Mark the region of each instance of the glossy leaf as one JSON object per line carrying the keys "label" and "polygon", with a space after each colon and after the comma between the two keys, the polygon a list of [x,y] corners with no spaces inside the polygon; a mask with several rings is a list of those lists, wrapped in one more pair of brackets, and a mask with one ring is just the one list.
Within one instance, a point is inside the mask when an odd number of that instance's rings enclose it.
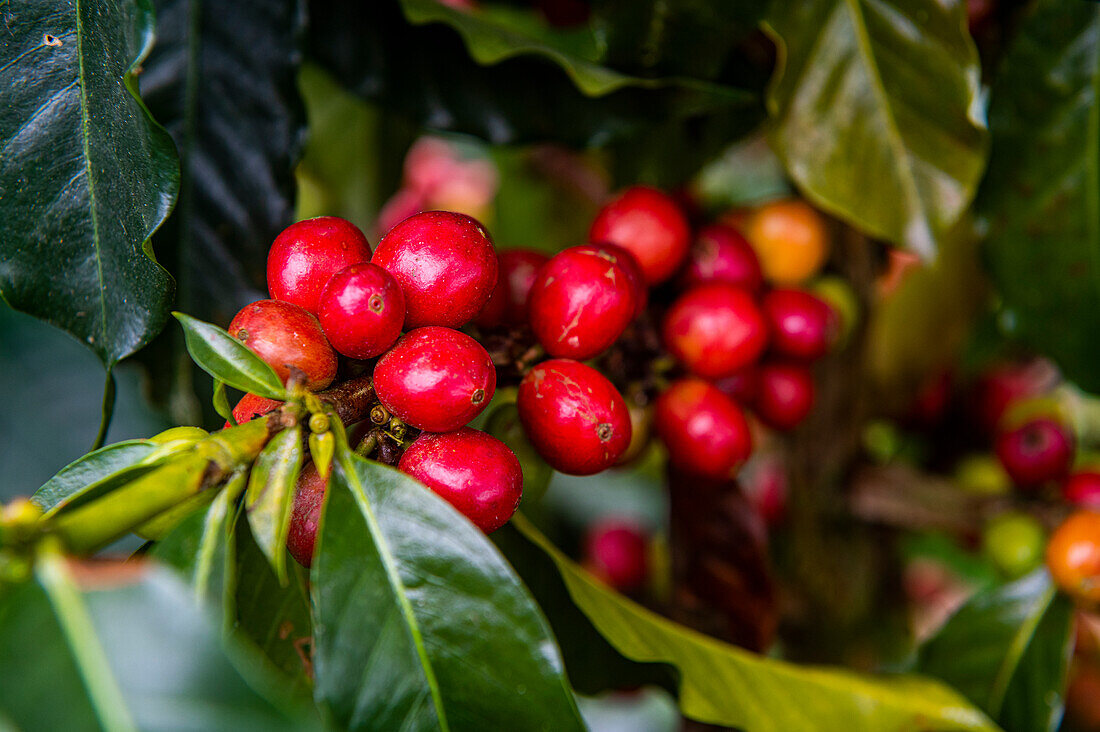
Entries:
{"label": "glossy leaf", "polygon": [[54,556],[39,563],[38,582],[27,582],[0,600],[0,619],[6,632],[0,637],[0,710],[21,729],[108,729],[177,730],[183,728],[219,730],[248,729],[318,729],[317,721],[300,714],[283,712],[254,692],[227,659],[208,618],[188,597],[186,586],[165,571],[142,565],[87,569],[81,576],[92,585],[81,589],[63,560]]}
{"label": "glossy leaf", "polygon": [[219,380],[215,380],[214,391],[212,403],[215,410],[219,416],[227,420],[232,426],[236,426],[237,422],[232,413],[232,408],[229,403],[227,395],[225,383]]}
{"label": "glossy leaf", "polygon": [[974,195],[986,160],[986,135],[977,52],[966,26],[966,3],[960,1],[910,0],[891,4],[861,0],[779,0],[768,11],[769,30],[778,48],[777,68],[768,95],[768,109],[774,124],[772,144],[797,186],[814,203],[873,236],[910,247],[924,256],[933,255],[938,237],[956,221]]}
{"label": "glossy leaf", "polygon": [[280,432],[271,440],[260,454],[252,468],[245,496],[245,507],[249,524],[258,543],[282,582],[287,582],[285,546],[293,507],[294,490],[303,460],[301,427],[294,427]]}
{"label": "glossy leaf", "polygon": [[1009,50],[991,94],[990,119],[993,141],[989,168],[977,204],[989,224],[985,255],[1006,308],[1004,323],[1012,334],[1056,360],[1067,376],[1089,391],[1100,391],[1100,372],[1094,367],[1100,355],[1100,149],[1097,90],[1100,86],[1100,17],[1094,4],[1042,0],[1022,22],[1020,31]]}
{"label": "glossy leaf", "polygon": [[[246,304],[265,297],[264,265],[268,248],[279,232],[293,221],[295,192],[294,168],[300,156],[305,120],[296,82],[304,17],[299,0],[246,0],[219,5],[191,0],[156,0],[157,40],[139,78],[142,95],[156,118],[167,128],[180,150],[181,184],[178,204],[153,241],[161,263],[178,278],[176,308],[213,323],[226,323]],[[148,365],[154,399],[172,405],[174,417],[183,418],[178,405],[189,404],[195,420],[201,403],[193,391],[206,395],[205,383],[193,384],[179,334],[170,329],[139,357]]]}
{"label": "glossy leaf", "polygon": [[154,259],[145,242],[172,209],[178,184],[178,164],[171,138],[155,123],[136,95],[132,70],[140,65],[152,46],[153,19],[147,0],[119,0],[109,3],[35,1],[7,8],[0,50],[0,88],[5,99],[0,118],[0,294],[10,305],[64,329],[93,350],[108,368],[149,341],[165,324],[172,293],[172,279]]}
{"label": "glossy leaf", "polygon": [[174,313],[183,328],[187,349],[196,363],[205,371],[215,378],[239,390],[274,399],[286,400],[286,392],[274,370],[265,362],[221,328],[181,313]]}
{"label": "glossy leaf", "polygon": [[603,144],[663,121],[693,118],[719,110],[735,110],[745,130],[761,117],[757,93],[692,78],[644,78],[623,73],[600,63],[598,38],[538,29],[497,8],[461,12],[433,0],[401,0],[401,12],[388,3],[343,2],[314,3],[309,34],[309,52],[345,84],[361,95],[384,102],[388,109],[406,114],[432,128],[466,132],[499,144],[551,139],[568,144]]}
{"label": "glossy leaf", "polygon": [[959,610],[921,650],[918,666],[920,670],[949,682],[998,721],[1007,730],[1057,730],[1063,713],[1066,678],[1073,645],[1072,625],[1073,605],[1058,594],[1045,570],[1040,570],[1020,580],[978,594]]}
{"label": "glossy leaf", "polygon": [[707,723],[756,730],[815,730],[825,728],[995,730],[996,726],[958,694],[935,680],[914,676],[869,676],[846,670],[802,666],[756,654],[716,640],[661,617],[609,589],[562,554],[526,520],[519,516],[512,521],[528,540],[553,560],[574,604],[617,651],[630,660],[646,663],[668,663],[679,672],[678,696],[681,713],[692,719]]}
{"label": "glossy leaf", "polygon": [[36,491],[30,500],[45,512],[56,510],[96,486],[103,486],[105,480],[136,465],[156,451],[158,446],[146,440],[131,440],[103,447],[82,457],[65,467]]}
{"label": "glossy leaf", "polygon": [[396,470],[356,457],[344,448],[337,455],[312,571],[316,683],[315,695],[338,723],[350,729],[578,729],[582,727],[548,624],[513,571],[480,531],[434,494]]}

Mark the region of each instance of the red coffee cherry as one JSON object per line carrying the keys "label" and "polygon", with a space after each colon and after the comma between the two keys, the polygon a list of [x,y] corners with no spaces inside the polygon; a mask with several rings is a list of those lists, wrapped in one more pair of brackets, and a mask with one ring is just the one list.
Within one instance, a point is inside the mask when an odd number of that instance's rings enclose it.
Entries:
{"label": "red coffee cherry", "polygon": [[399,281],[405,297],[406,311],[404,326],[408,330],[428,325],[458,327],[468,322],[483,309],[495,287],[498,273],[498,261],[494,247],[487,231],[473,218],[455,212],[430,211],[411,216],[393,227],[380,241],[371,261],[389,271]]}
{"label": "red coffee cherry", "polygon": [[615,341],[634,317],[636,310],[636,291],[625,268],[617,262],[615,257],[595,247],[583,246],[567,249],[557,254],[540,269],[530,293],[529,306],[530,324],[537,338],[550,355],[584,360],[601,353]]}
{"label": "red coffee cherry", "polygon": [[752,449],[752,441],[748,423],[740,407],[716,387],[702,379],[686,378],[674,383],[658,397],[655,407],[656,432],[668,449],[670,463],[686,473],[721,480],[728,478],[748,459]]}
{"label": "red coffee cherry", "polygon": [[244,307],[231,321],[228,332],[249,348],[272,367],[285,384],[289,378],[291,365],[301,370],[307,378],[306,387],[311,390],[323,389],[331,383],[336,375],[337,357],[324,335],[316,317],[299,306],[279,300],[261,300]]}
{"label": "red coffee cherry", "polygon": [[456,431],[440,434],[423,433],[407,448],[399,462],[399,469],[419,480],[447,501],[485,533],[491,533],[505,524],[518,508],[522,493],[522,473],[519,461],[514,454],[503,442],[479,430],[464,427]]}
{"label": "red coffee cherry", "polygon": [[371,250],[368,240],[355,225],[341,218],[327,216],[300,221],[286,228],[274,241],[269,251],[267,262],[267,280],[269,292],[274,299],[292,303],[316,314],[321,294],[331,277],[348,266],[371,260]]}
{"label": "red coffee cherry", "polygon": [[687,288],[708,282],[724,282],[757,293],[763,286],[763,275],[757,255],[748,240],[735,228],[720,223],[703,227],[694,238],[681,279],[682,287]]}
{"label": "red coffee cherry", "polygon": [[596,243],[606,242],[616,244],[631,252],[636,258],[648,284],[656,284],[669,278],[679,267],[686,257],[690,241],[690,229],[684,214],[672,198],[658,190],[642,186],[636,186],[626,190],[600,210],[590,229],[589,241]]}
{"label": "red coffee cherry", "polygon": [[1072,505],[1100,510],[1100,471],[1094,468],[1079,470],[1073,473],[1065,480],[1062,486],[1062,494],[1065,501]]}
{"label": "red coffee cherry", "polygon": [[1006,471],[1017,486],[1025,489],[1037,487],[1049,481],[1061,480],[1068,472],[1072,462],[1074,450],[1074,440],[1071,430],[1054,419],[1039,416],[1016,427],[1002,431],[995,440],[995,451]]}
{"label": "red coffee cherry", "polygon": [[663,325],[663,338],[668,349],[690,372],[705,378],[719,378],[730,375],[756,361],[768,343],[767,326],[751,295],[744,290],[724,283],[712,283],[698,286],[681,296],[667,312]]}
{"label": "red coffee cherry", "polygon": [[431,326],[412,330],[400,338],[395,345],[378,360],[374,372],[374,386],[378,397],[387,409],[411,426],[430,432],[449,432],[465,425],[480,413],[492,399],[496,384],[496,372],[489,354],[477,341],[465,334],[449,328]]}
{"label": "red coffee cherry", "polygon": [[499,253],[498,283],[488,303],[474,322],[485,329],[503,325],[511,327],[528,324],[528,297],[539,269],[551,258],[547,255],[538,251],[523,249],[509,249]]}
{"label": "red coffee cherry", "polygon": [[538,364],[524,378],[519,388],[517,403],[521,422],[531,443],[548,464],[560,472],[575,475],[592,475],[612,466],[627,448],[631,440],[631,420],[625,401],[609,380],[596,370],[584,364],[569,359],[554,359]]}
{"label": "red coffee cherry", "polygon": [[809,292],[791,289],[778,289],[768,292],[763,298],[762,309],[771,331],[771,347],[778,355],[807,360],[813,360],[824,356],[835,342],[838,330],[837,318],[831,307],[822,300]]}
{"label": "red coffee cherry", "polygon": [[[263,397],[247,392],[232,410],[233,417],[237,424],[242,424],[264,415],[282,406],[283,402]],[[232,427],[231,423],[227,420],[225,424],[226,428]]]}
{"label": "red coffee cherry", "polygon": [[308,462],[303,468],[296,485],[291,518],[287,539],[287,547],[292,557],[303,567],[310,568],[315,546],[316,537],[328,481],[322,478],[312,462]]}
{"label": "red coffee cherry", "polygon": [[646,533],[633,523],[617,519],[605,519],[589,528],[584,541],[584,566],[592,573],[617,590],[628,592],[639,589],[645,582],[649,574],[648,550]]}
{"label": "red coffee cherry", "polygon": [[405,314],[404,296],[400,286],[391,274],[377,265],[368,262],[351,266],[333,276],[322,294],[318,315],[323,330],[331,345],[343,355],[357,359],[370,359],[386,351],[400,335]]}
{"label": "red coffee cherry", "polygon": [[789,430],[801,423],[812,410],[815,402],[816,392],[812,374],[808,367],[795,363],[765,363],[758,368],[758,391],[753,406],[758,417],[766,424],[778,430]]}
{"label": "red coffee cherry", "polygon": [[978,418],[986,429],[992,432],[996,430],[1001,418],[1012,404],[1048,393],[1056,387],[1060,380],[1060,375],[1056,366],[1047,359],[1038,358],[1027,361],[1002,363],[992,366],[979,379],[975,389],[975,406]]}
{"label": "red coffee cherry", "polygon": [[718,389],[738,403],[744,405],[750,404],[755,400],[759,390],[759,379],[758,368],[755,364],[741,369],[729,376],[714,380],[714,384]]}

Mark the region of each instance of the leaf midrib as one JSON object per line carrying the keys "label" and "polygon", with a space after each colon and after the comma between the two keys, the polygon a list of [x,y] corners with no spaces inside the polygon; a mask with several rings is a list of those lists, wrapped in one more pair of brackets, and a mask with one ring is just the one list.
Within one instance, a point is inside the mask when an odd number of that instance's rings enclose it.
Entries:
{"label": "leaf midrib", "polygon": [[[85,67],[83,22],[81,8],[81,0],[75,0],[75,17],[77,42],[78,74],[81,97],[81,133],[84,161],[88,179],[89,203],[93,241],[99,286],[99,297],[101,328],[100,335],[103,343],[109,344],[107,308],[105,295],[106,287],[103,269],[101,245],[95,188],[95,179],[91,162],[90,135],[90,121],[88,107],[87,81]],[[101,350],[94,341],[95,336],[89,336],[89,344],[97,350]],[[102,351],[108,358],[108,367],[114,362],[113,356]]]}
{"label": "leaf midrib", "polygon": [[450,729],[442,703],[441,692],[432,664],[423,641],[423,637],[416,617],[397,568],[395,560],[384,537],[369,500],[366,495],[358,474],[354,467],[354,461],[363,459],[354,456],[350,457],[348,452],[345,448],[341,453],[340,466],[347,478],[349,487],[365,519],[381,560],[389,583],[408,627],[429,688],[441,730],[446,732]]}
{"label": "leaf midrib", "polygon": [[1023,657],[1034,638],[1037,629],[1056,594],[1056,589],[1050,584],[1037,604],[1037,610],[1029,614],[1027,620],[1014,633],[1007,652],[998,667],[989,694],[987,709],[992,717],[999,717],[1009,685],[1019,666],[1019,661]]}

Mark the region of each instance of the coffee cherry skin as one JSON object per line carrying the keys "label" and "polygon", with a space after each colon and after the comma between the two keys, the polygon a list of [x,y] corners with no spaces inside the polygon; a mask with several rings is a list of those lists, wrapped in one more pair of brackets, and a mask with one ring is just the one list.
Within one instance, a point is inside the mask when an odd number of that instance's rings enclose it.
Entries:
{"label": "coffee cherry skin", "polygon": [[549,465],[560,472],[575,475],[592,475],[612,466],[629,446],[632,436],[630,415],[624,399],[607,378],[590,366],[568,359],[552,359],[536,365],[524,378],[519,387],[517,405],[521,422],[531,443]]}
{"label": "coffee cherry skin", "polygon": [[605,519],[590,527],[586,534],[584,542],[584,566],[592,573],[617,590],[627,592],[639,589],[645,582],[649,573],[647,535],[633,523],[617,519]]}
{"label": "coffee cherry skin", "polygon": [[801,423],[812,410],[816,399],[816,390],[812,373],[807,366],[795,363],[773,362],[761,364],[758,370],[758,390],[753,405],[755,413],[766,424],[777,430],[789,430]]}
{"label": "coffee cherry skin", "polygon": [[328,481],[319,474],[313,462],[308,462],[301,471],[296,486],[290,523],[287,538],[287,547],[292,557],[304,567],[309,568],[311,565],[322,508]]}
{"label": "coffee cherry skin", "polygon": [[768,323],[771,335],[771,349],[779,355],[804,360],[815,360],[827,354],[836,339],[839,324],[836,315],[829,305],[811,293],[792,289],[778,289],[768,292],[763,298],[761,308]]}
{"label": "coffee cherry skin", "polygon": [[[282,406],[283,402],[263,397],[250,393],[246,393],[232,410],[233,419],[239,425],[265,415]],[[231,423],[227,420],[224,428],[232,427]]]}
{"label": "coffee cherry skin", "polygon": [[1066,476],[1072,463],[1074,451],[1074,440],[1071,431],[1057,420],[1046,417],[1038,417],[1013,428],[1002,431],[995,440],[995,451],[1006,471],[1018,487],[1026,489],[1036,488],[1046,482],[1060,480]]}
{"label": "coffee cherry skin", "polygon": [[300,221],[286,228],[274,241],[269,251],[267,262],[267,284],[272,298],[297,305],[316,315],[321,294],[331,277],[348,266],[371,260],[371,250],[368,240],[355,225],[339,217],[326,216]]}
{"label": "coffee cherry skin", "polygon": [[585,360],[601,353],[616,340],[633,318],[636,311],[636,291],[625,269],[612,258],[594,247],[573,247],[558,253],[540,269],[529,295],[529,321],[536,337],[550,356]]}
{"label": "coffee cherry skin", "polygon": [[745,234],[756,252],[766,279],[777,286],[791,286],[803,283],[819,271],[823,265],[829,253],[829,238],[825,223],[820,214],[802,200],[785,200],[767,203],[753,213],[744,227]]}
{"label": "coffee cherry skin", "polygon": [[405,314],[404,296],[400,286],[391,274],[377,265],[367,262],[348,267],[332,277],[322,294],[318,314],[319,321],[330,344],[340,353],[353,359],[370,359],[386,351],[400,335]]}
{"label": "coffee cherry skin", "polygon": [[456,431],[441,434],[423,433],[406,449],[398,464],[400,470],[422,482],[447,501],[485,533],[491,533],[505,524],[518,508],[522,493],[522,471],[518,458],[503,442],[482,431],[464,427]]}
{"label": "coffee cherry skin", "polygon": [[650,285],[665,281],[674,274],[686,257],[690,242],[690,228],[685,216],[673,199],[662,192],[645,186],[636,186],[626,190],[599,211],[590,229],[589,241],[595,243],[614,243],[629,251],[636,257],[646,281]]}
{"label": "coffee cherry skin", "polygon": [[1046,557],[1048,567],[1055,581],[1061,588],[1074,597],[1090,603],[1100,602],[1100,511],[1082,510],[1071,515],[1055,530],[1047,546]]}
{"label": "coffee cherry skin", "polygon": [[712,383],[728,396],[738,403],[745,405],[750,404],[755,400],[759,390],[759,377],[758,368],[755,364],[741,369],[728,376],[716,379]]}
{"label": "coffee cherry skin", "polygon": [[319,322],[314,315],[299,306],[279,300],[261,300],[244,307],[231,321],[228,332],[271,366],[284,384],[289,380],[291,366],[301,370],[307,378],[306,387],[311,390],[324,389],[334,380],[337,368],[337,357],[324,335]]}
{"label": "coffee cherry skin", "polygon": [[387,270],[397,279],[405,295],[406,312],[404,326],[406,330],[427,326],[459,327],[474,318],[486,304],[496,284],[499,266],[495,249],[487,231],[473,218],[457,213],[438,211],[428,211],[411,216],[393,227],[379,242],[371,261]]}
{"label": "coffee cherry skin", "polygon": [[747,460],[752,450],[752,440],[748,423],[740,407],[711,383],[695,378],[686,378],[675,382],[657,398],[655,409],[656,432],[668,449],[670,463],[683,472],[693,475],[719,480],[728,479]]}
{"label": "coffee cherry skin", "polygon": [[648,301],[648,288],[640,265],[635,255],[628,250],[619,245],[607,242],[586,245],[601,256],[620,266],[626,274],[628,281],[635,293],[636,306],[635,311],[635,316],[640,315],[645,308]]}
{"label": "coffee cherry skin", "polygon": [[691,247],[685,267],[680,280],[685,289],[707,282],[724,282],[757,293],[763,286],[763,276],[759,260],[751,245],[740,232],[733,227],[721,224],[712,224],[699,230]]}
{"label": "coffee cherry skin", "polygon": [[673,356],[695,375],[714,379],[728,376],[756,361],[767,345],[768,333],[764,318],[750,294],[743,289],[723,283],[708,283],[690,290],[673,303],[665,317],[662,330],[665,345]]}
{"label": "coffee cherry skin", "polygon": [[1052,391],[1060,381],[1060,375],[1056,366],[1048,360],[1039,358],[1025,361],[1001,363],[989,368],[977,382],[974,397],[976,416],[983,426],[992,433],[996,431],[1001,419],[1013,404],[1032,398],[1040,397]]}
{"label": "coffee cherry skin", "polygon": [[388,410],[409,425],[428,432],[449,432],[464,426],[481,412],[491,401],[496,387],[496,371],[489,354],[476,340],[456,330],[434,326],[428,326],[408,332],[377,361],[374,372],[374,385],[378,398]]}
{"label": "coffee cherry skin", "polygon": [[528,302],[529,294],[539,270],[550,258],[547,254],[529,249],[510,249],[499,252],[498,283],[488,303],[475,320],[476,324],[484,328],[490,328],[502,326],[514,327],[528,324]]}
{"label": "coffee cherry skin", "polygon": [[1100,470],[1094,469],[1088,469],[1078,470],[1068,476],[1062,485],[1062,496],[1067,503],[1073,506],[1100,510]]}

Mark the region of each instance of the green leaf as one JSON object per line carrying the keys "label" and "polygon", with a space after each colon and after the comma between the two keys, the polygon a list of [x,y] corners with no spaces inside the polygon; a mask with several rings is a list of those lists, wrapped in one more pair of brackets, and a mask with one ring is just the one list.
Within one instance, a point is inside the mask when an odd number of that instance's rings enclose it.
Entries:
{"label": "green leaf", "polygon": [[227,420],[231,426],[236,426],[237,423],[232,413],[232,409],[228,400],[225,383],[219,380],[215,380],[213,398],[212,402],[215,410],[219,416]]}
{"label": "green leaf", "polygon": [[173,313],[183,327],[187,349],[194,361],[205,371],[215,378],[237,389],[273,399],[285,400],[287,396],[282,383],[273,369],[249,349],[222,329],[212,324],[201,321],[182,313]]}
{"label": "green leaf", "polygon": [[1020,31],[1007,53],[991,93],[990,120],[993,141],[989,168],[979,195],[978,208],[989,224],[985,254],[1007,312],[1002,320],[1012,334],[1056,360],[1069,378],[1091,392],[1100,391],[1100,372],[1094,367],[1100,355],[1100,118],[1097,91],[1100,86],[1100,10],[1095,4],[1040,0],[1020,25]]}
{"label": "green leaf", "polygon": [[136,469],[140,462],[158,450],[157,445],[145,440],[130,440],[103,447],[84,456],[66,466],[36,491],[30,500],[44,511],[52,513],[83,495],[105,492],[110,489],[104,487],[105,481],[115,475],[132,468]]}
{"label": "green leaf", "polygon": [[178,181],[177,157],[170,137],[154,122],[136,95],[132,70],[141,65],[152,44],[152,15],[148,1],[124,0],[108,4],[76,1],[59,5],[48,0],[35,0],[6,8],[3,39],[0,43],[0,86],[5,100],[0,117],[0,294],[11,306],[61,327],[93,350],[107,367],[140,348],[164,327],[172,294],[172,279],[156,262],[146,242],[173,207]]}
{"label": "green leaf", "polygon": [[359,458],[343,448],[337,455],[312,572],[316,682],[315,695],[338,723],[351,729],[484,729],[563,730],[583,728],[548,625],[519,579],[485,536],[438,496],[394,469]]}
{"label": "green leaf", "polygon": [[[178,205],[153,240],[160,262],[179,280],[175,308],[213,323],[227,323],[242,306],[266,296],[265,260],[268,249],[279,232],[294,220],[295,172],[305,131],[305,119],[296,80],[304,18],[300,1],[294,0],[218,4],[188,0],[156,0],[156,41],[139,78],[141,93],[151,111],[173,137],[180,152],[181,183]],[[185,359],[183,337],[171,328],[138,356],[148,367],[152,396],[159,404],[171,406],[176,421],[198,421],[207,390]]]}
{"label": "green leaf", "polygon": [[871,235],[910,247],[921,255],[932,256],[939,236],[957,220],[975,193],[986,159],[986,137],[977,51],[967,29],[965,1],[909,0],[888,4],[859,0],[778,0],[767,16],[770,33],[778,48],[777,69],[768,93],[768,109],[774,124],[772,144],[798,188],[817,205]]}
{"label": "green leaf", "polygon": [[301,428],[296,426],[278,433],[265,447],[253,465],[245,498],[245,505],[249,524],[258,543],[283,584],[287,583],[285,547],[292,513],[295,487],[303,460]]}
{"label": "green leaf", "polygon": [[93,577],[98,586],[79,589],[61,557],[51,556],[39,562],[36,582],[27,582],[0,599],[0,621],[6,631],[0,637],[0,707],[13,724],[22,729],[134,729],[151,730],[318,729],[316,720],[295,711],[283,712],[255,693],[227,659],[209,619],[190,599],[186,587],[166,571],[145,566],[116,566]]}
{"label": "green leaf", "polygon": [[[434,0],[401,0],[400,11],[388,3],[364,4],[348,0],[312,4],[308,51],[352,90],[434,128],[471,133],[498,144],[552,139],[566,144],[601,145],[662,122],[691,119],[717,111],[735,112],[739,122],[735,129],[749,129],[761,116],[758,92],[687,77],[646,78],[624,73],[600,63],[600,40],[592,30],[559,32],[539,27],[532,16],[497,7],[458,11]],[[685,128],[676,132],[689,138],[693,130]]]}
{"label": "green leaf", "polygon": [[756,730],[807,730],[853,728],[880,729],[996,730],[996,726],[958,694],[934,680],[913,676],[871,676],[845,670],[803,666],[762,656],[719,641],[665,619],[614,592],[565,557],[523,517],[515,517],[512,524],[533,544],[552,558],[573,602],[606,640],[623,656],[639,663],[668,663],[679,671],[678,697],[681,713],[700,722]]}
{"label": "green leaf", "polygon": [[918,664],[919,670],[949,682],[1009,730],[1055,730],[1060,723],[1064,707],[1064,691],[1073,642],[1072,627],[1073,605],[1058,594],[1045,570],[1040,570],[1017,581],[978,594],[959,610],[921,650]]}

